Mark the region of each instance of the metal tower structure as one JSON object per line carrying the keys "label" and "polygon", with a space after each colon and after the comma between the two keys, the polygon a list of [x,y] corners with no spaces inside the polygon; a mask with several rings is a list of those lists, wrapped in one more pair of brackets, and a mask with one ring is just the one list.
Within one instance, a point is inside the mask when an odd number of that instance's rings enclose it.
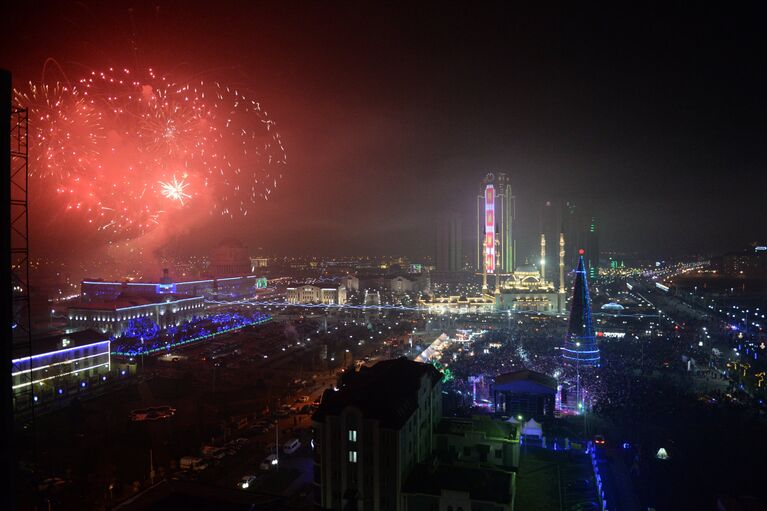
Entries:
{"label": "metal tower structure", "polygon": [[[10,124],[11,131],[10,144],[10,256],[12,326],[12,352],[14,360],[31,356],[32,346],[31,317],[29,287],[29,256],[28,175],[28,110],[12,106]],[[31,378],[31,372],[14,366],[11,371],[22,379],[14,385],[14,407],[33,407],[34,403],[33,389],[30,381],[23,381]]]}
{"label": "metal tower structure", "polygon": [[[13,344],[9,341],[13,335],[13,310],[10,305],[13,301],[12,280],[9,270],[11,266],[10,241],[11,208],[10,203],[10,190],[8,186],[0,187],[3,207],[2,266],[7,269],[0,273],[4,298],[2,309],[2,322],[5,339],[0,342],[0,358],[2,362],[2,425],[0,431],[0,443],[3,454],[3,468],[7,476],[0,483],[0,509],[14,509],[16,504],[15,490],[16,464],[14,433],[13,398],[11,369],[13,354]],[[0,161],[4,172],[10,177],[11,159],[10,151],[11,101],[11,75],[9,71],[0,68],[0,117],[6,119],[0,128]]]}

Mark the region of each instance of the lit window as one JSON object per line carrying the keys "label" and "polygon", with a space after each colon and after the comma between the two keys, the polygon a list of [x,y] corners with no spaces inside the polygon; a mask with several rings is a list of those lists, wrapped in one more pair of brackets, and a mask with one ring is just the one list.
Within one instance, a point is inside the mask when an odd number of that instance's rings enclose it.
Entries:
{"label": "lit window", "polygon": [[355,430],[349,430],[348,433],[348,440],[351,442],[356,442],[357,440],[357,431]]}
{"label": "lit window", "polygon": [[348,454],[348,458],[349,462],[353,463],[357,463],[357,451],[349,451]]}

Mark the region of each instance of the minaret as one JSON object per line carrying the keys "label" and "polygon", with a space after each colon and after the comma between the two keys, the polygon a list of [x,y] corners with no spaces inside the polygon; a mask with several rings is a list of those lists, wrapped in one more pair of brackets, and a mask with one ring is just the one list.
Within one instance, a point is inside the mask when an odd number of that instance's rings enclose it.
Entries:
{"label": "minaret", "polygon": [[559,255],[559,293],[562,294],[566,293],[565,286],[564,274],[565,258],[565,245],[564,234],[560,232],[560,237],[559,244],[560,248]]}
{"label": "minaret", "polygon": [[540,250],[541,257],[540,264],[541,284],[545,286],[546,280],[545,267],[546,245],[545,234],[541,233]]}

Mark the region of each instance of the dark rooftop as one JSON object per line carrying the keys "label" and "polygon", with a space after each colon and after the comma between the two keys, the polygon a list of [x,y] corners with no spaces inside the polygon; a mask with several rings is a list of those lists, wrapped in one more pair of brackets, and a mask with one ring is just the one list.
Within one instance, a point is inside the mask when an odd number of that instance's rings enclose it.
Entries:
{"label": "dark rooftop", "polygon": [[115,509],[126,511],[160,511],[182,509],[186,511],[224,511],[287,510],[291,508],[284,503],[285,499],[280,497],[209,485],[200,482],[174,481],[166,480],[151,487],[119,505]]}
{"label": "dark rooftop", "polygon": [[[92,344],[110,339],[110,335],[91,329],[77,331],[72,333],[58,333],[37,338],[32,338],[32,355],[36,355],[50,352],[62,349],[62,340],[67,339],[70,343],[65,347],[70,348]],[[29,356],[29,353],[24,351],[24,348],[19,348],[14,350],[13,358],[19,358]]]}
{"label": "dark rooftop", "polygon": [[357,372],[345,375],[345,383],[338,391],[328,390],[324,393],[320,406],[313,416],[313,420],[322,422],[326,415],[338,415],[348,406],[359,408],[366,419],[378,419],[383,427],[399,429],[417,408],[417,393],[422,376],[430,377],[432,386],[441,381],[442,374],[430,364],[417,363],[402,357],[396,359],[378,362],[372,367],[363,367]]}
{"label": "dark rooftop", "polygon": [[485,437],[489,438],[511,440],[517,439],[517,432],[518,428],[516,424],[494,420],[490,417],[481,415],[468,418],[443,417],[436,427],[436,434],[446,434],[463,436],[467,433],[484,433]]}
{"label": "dark rooftop", "polygon": [[403,493],[418,494],[423,494],[439,496],[442,489],[469,493],[471,499],[502,504],[508,504],[512,498],[512,473],[503,470],[474,467],[468,467],[440,464],[423,463],[417,465],[408,478],[403,488]]}

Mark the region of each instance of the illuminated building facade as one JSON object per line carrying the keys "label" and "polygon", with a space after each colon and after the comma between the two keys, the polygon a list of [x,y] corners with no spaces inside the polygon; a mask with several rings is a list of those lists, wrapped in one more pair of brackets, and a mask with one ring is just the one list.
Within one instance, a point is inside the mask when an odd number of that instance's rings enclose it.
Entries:
{"label": "illuminated building facade", "polygon": [[588,279],[586,265],[581,254],[575,276],[569,322],[564,346],[562,350],[565,362],[579,367],[600,365],[600,353],[597,345],[595,331],[593,325],[588,285]]}
{"label": "illuminated building facade", "polygon": [[542,233],[540,240],[541,266],[537,269],[535,265],[529,264],[521,265],[512,273],[504,277],[503,282],[495,296],[496,310],[551,312],[556,313],[563,312],[566,306],[566,300],[564,278],[564,237],[560,233],[559,244],[560,249],[559,262],[559,289],[555,287],[554,282],[545,279],[545,270],[546,238]]}
{"label": "illuminated building facade", "polygon": [[449,313],[453,314],[476,313],[491,312],[496,310],[496,300],[492,295],[484,294],[480,296],[460,296],[458,295],[435,297],[419,300],[419,306],[427,309],[431,313]]}
{"label": "illuminated building facade", "polygon": [[286,299],[288,303],[299,304],[333,304],[342,305],[346,303],[346,288],[342,285],[333,283],[324,285],[314,285],[310,284],[297,286],[289,286],[286,290]]}
{"label": "illuminated building facade", "polygon": [[483,181],[480,193],[477,198],[477,243],[476,266],[478,271],[483,273],[486,281],[486,274],[501,274],[511,272],[515,265],[515,250],[513,232],[513,226],[515,215],[514,197],[512,193],[510,179],[505,173],[501,173],[496,176],[490,172]]}
{"label": "illuminated building facade", "polygon": [[255,273],[261,269],[268,267],[268,258],[264,257],[250,257],[250,273]]}
{"label": "illuminated building facade", "polygon": [[84,331],[41,339],[33,343],[34,353],[30,356],[19,357],[12,360],[12,384],[15,406],[19,408],[26,407],[33,403],[20,402],[25,399],[32,399],[35,404],[48,400],[69,395],[73,392],[78,392],[102,381],[111,370],[111,343],[108,337],[96,331]]}
{"label": "illuminated building facade", "polygon": [[161,329],[188,321],[196,317],[206,316],[204,298],[200,296],[189,297],[185,295],[165,294],[149,298],[139,296],[129,297],[121,297],[111,300],[89,300],[69,307],[67,312],[70,328],[78,328],[94,329],[115,336],[120,336],[129,326],[131,321],[141,318],[149,320]]}
{"label": "illuminated building facade", "polygon": [[164,276],[157,282],[111,282],[98,279],[85,280],[81,282],[81,297],[85,300],[113,300],[119,297],[138,297],[151,298],[168,294],[175,294],[193,296],[202,296],[206,298],[217,298],[221,299],[250,297],[268,286],[268,282],[266,278],[253,275],[175,282],[168,276],[168,271],[164,269]]}

